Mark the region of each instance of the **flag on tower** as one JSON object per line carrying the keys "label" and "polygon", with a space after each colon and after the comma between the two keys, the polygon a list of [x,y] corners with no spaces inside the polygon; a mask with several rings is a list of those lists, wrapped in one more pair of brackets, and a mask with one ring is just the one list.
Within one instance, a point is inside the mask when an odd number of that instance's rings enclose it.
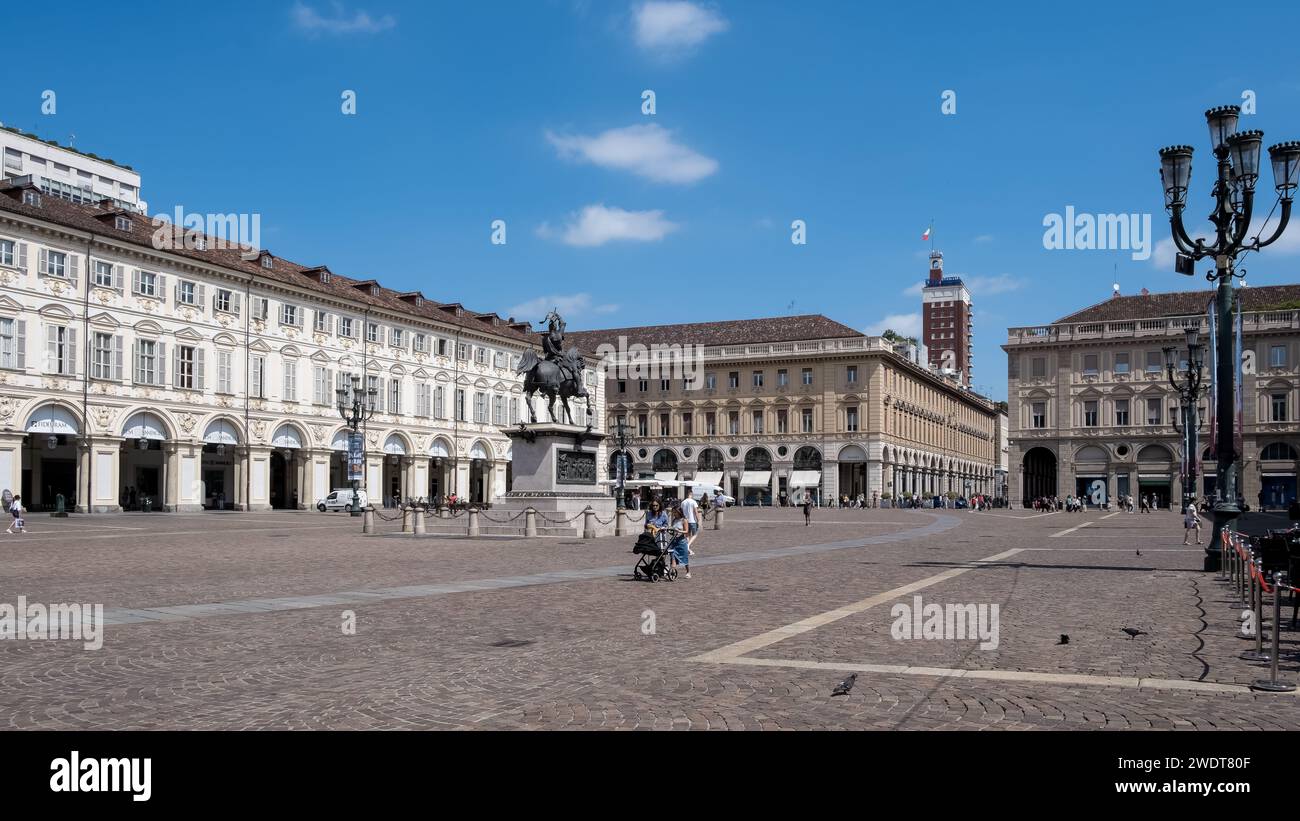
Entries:
{"label": "flag on tower", "polygon": [[930,237],[932,230],[932,225],[925,230],[922,236],[922,241],[928,241]]}

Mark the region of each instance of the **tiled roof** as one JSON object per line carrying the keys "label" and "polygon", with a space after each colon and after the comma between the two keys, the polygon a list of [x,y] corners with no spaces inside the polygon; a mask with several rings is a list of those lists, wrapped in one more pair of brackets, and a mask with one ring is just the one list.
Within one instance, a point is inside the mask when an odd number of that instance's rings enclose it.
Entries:
{"label": "tiled roof", "polygon": [[[1056,323],[1118,321],[1175,316],[1195,315],[1205,312],[1209,301],[1214,296],[1214,289],[1208,287],[1202,290],[1113,297],[1090,307],[1056,320]],[[1288,307],[1300,307],[1300,284],[1289,285],[1250,287],[1240,289],[1243,311],[1264,311]]]}
{"label": "tiled roof", "polygon": [[866,336],[861,332],[818,314],[699,323],[647,326],[566,332],[566,342],[578,345],[585,352],[593,352],[603,343],[618,346],[620,337],[624,337],[628,344],[652,345],[695,344],[708,346],[748,344],[856,337]]}
{"label": "tiled roof", "polygon": [[[187,248],[179,241],[167,253],[257,277],[263,281],[285,284],[400,314],[437,321],[477,331],[537,344],[539,337],[522,323],[511,324],[510,319],[462,308],[458,303],[441,303],[427,298],[421,307],[402,297],[413,293],[380,287],[377,295],[357,286],[375,280],[351,278],[333,273],[323,283],[320,276],[323,266],[305,266],[272,255],[272,266],[266,269],[259,259],[245,260],[239,247],[219,247],[216,239],[210,238],[206,250]],[[9,212],[152,250],[152,238],[157,227],[148,215],[131,213],[118,208],[75,203],[42,193],[40,207],[22,203],[20,191],[11,187],[0,195],[0,212]],[[132,221],[132,231],[118,230],[113,219],[105,219],[106,215],[125,216]]]}

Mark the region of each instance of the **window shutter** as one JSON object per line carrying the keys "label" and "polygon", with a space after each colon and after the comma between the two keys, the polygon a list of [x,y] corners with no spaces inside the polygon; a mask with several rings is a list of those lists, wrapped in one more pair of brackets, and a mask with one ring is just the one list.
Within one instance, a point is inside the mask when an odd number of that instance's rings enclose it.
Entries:
{"label": "window shutter", "polygon": [[123,377],[123,337],[117,334],[113,339],[113,379],[121,381]]}
{"label": "window shutter", "polygon": [[179,288],[180,282],[179,280],[173,285],[174,293],[174,303],[178,305],[181,303],[180,293]]}
{"label": "window shutter", "polygon": [[79,256],[74,254],[67,254],[67,271],[68,277],[72,284],[76,285],[79,275]]}
{"label": "window shutter", "polygon": [[139,341],[133,341],[133,382],[137,384],[141,384],[142,371],[139,346]]}
{"label": "window shutter", "polygon": [[137,294],[141,292],[141,272],[138,268],[133,270],[133,280],[132,291]]}
{"label": "window shutter", "polygon": [[38,254],[38,275],[47,275],[48,271],[48,261],[47,250],[44,248],[40,248]]}
{"label": "window shutter", "polygon": [[194,386],[197,390],[201,391],[205,390],[205,363],[204,350],[200,347],[196,346],[194,350]]}
{"label": "window shutter", "polygon": [[66,374],[71,375],[76,375],[77,348],[76,339],[76,329],[72,327],[68,327],[66,335],[66,342],[65,349],[67,353],[66,360]]}
{"label": "window shutter", "polygon": [[46,357],[44,369],[46,373],[54,373],[57,365],[56,349],[57,343],[57,327],[52,325],[47,325],[47,338]]}
{"label": "window shutter", "polygon": [[166,373],[167,358],[165,354],[165,343],[161,342],[157,342],[157,349],[156,364],[157,368],[155,385],[164,386],[167,384]]}
{"label": "window shutter", "polygon": [[326,333],[332,335],[334,334],[335,322],[335,316],[331,313],[326,314]]}
{"label": "window shutter", "polygon": [[155,274],[156,278],[156,290],[155,292],[158,299],[165,301],[165,283],[166,277],[162,274]]}
{"label": "window shutter", "polygon": [[181,367],[180,357],[181,351],[181,346],[177,345],[174,349],[173,354],[173,365],[172,372],[173,380],[172,387],[180,387]]}
{"label": "window shutter", "polygon": [[205,295],[206,291],[205,286],[201,284],[196,284],[196,305],[201,308],[205,307],[206,301],[205,303],[206,297]]}
{"label": "window shutter", "polygon": [[16,322],[17,328],[17,365],[19,370],[25,370],[26,366],[26,353],[25,349],[26,337],[26,320],[19,320]]}
{"label": "window shutter", "polygon": [[240,294],[231,292],[231,309],[234,314],[238,315],[240,314],[241,296]]}
{"label": "window shutter", "polygon": [[120,264],[115,264],[113,267],[113,286],[117,291],[122,292],[123,288],[123,284],[124,266]]}
{"label": "window shutter", "polygon": [[27,243],[18,243],[17,260],[17,266],[25,275],[28,271],[27,254]]}

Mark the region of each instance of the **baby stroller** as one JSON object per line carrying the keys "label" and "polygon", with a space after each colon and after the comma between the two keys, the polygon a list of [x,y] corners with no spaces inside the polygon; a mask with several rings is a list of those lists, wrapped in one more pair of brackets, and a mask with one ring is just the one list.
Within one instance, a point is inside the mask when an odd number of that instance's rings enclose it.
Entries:
{"label": "baby stroller", "polygon": [[657,528],[654,533],[644,532],[639,536],[631,551],[640,555],[633,574],[636,580],[646,579],[653,583],[662,578],[673,582],[678,576],[676,568],[671,565],[670,556],[671,551],[670,546],[674,537],[681,532],[670,528]]}

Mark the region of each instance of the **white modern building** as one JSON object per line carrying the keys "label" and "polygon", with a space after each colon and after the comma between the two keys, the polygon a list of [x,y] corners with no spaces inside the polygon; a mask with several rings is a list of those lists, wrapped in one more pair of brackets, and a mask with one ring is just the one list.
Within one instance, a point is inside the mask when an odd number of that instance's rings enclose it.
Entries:
{"label": "white modern building", "polygon": [[109,198],[117,207],[140,213],[147,212],[147,203],[141,198],[141,177],[133,168],[94,155],[58,145],[8,127],[0,127],[0,179],[30,178],[43,193],[76,202],[88,204]]}
{"label": "white modern building", "polygon": [[[370,498],[458,496],[488,502],[510,488],[510,441],[500,429],[527,418],[515,365],[523,351],[537,348],[537,335],[524,323],[384,287],[376,281],[336,275],[326,267],[305,267],[263,251],[255,255],[205,242],[158,251],[149,218],[110,202],[84,204],[49,195],[32,180],[0,186],[0,488],[20,492],[33,509],[51,508],[60,494],[71,510],[105,512],[151,504],[162,510],[306,508],[335,488],[346,486],[346,431],[337,410],[335,389],[355,377],[378,392],[377,413],[364,427],[366,488]],[[604,390],[593,370],[587,375],[594,400],[593,424],[601,426]]]}

